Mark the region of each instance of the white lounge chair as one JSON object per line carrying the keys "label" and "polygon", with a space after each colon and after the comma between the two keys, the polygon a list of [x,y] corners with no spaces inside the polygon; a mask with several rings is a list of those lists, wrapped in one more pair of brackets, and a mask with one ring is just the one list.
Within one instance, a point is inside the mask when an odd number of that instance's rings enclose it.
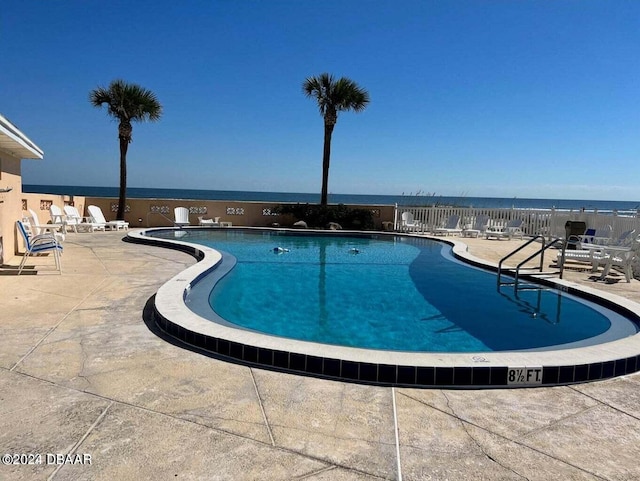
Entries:
{"label": "white lounge chair", "polygon": [[415,220],[413,213],[406,211],[401,214],[401,231],[406,232],[415,232],[423,230],[423,226],[420,222]]}
{"label": "white lounge chair", "polygon": [[[609,248],[624,250],[630,250],[634,241],[635,235],[635,229],[624,232],[615,240],[605,245],[590,243],[579,244],[582,248],[574,250],[565,250],[564,255],[564,262],[568,261],[588,263],[592,265],[593,271],[597,270],[599,260],[607,257],[603,251]],[[558,252],[556,261],[559,266],[562,266],[562,260],[563,252]]]}
{"label": "white lounge chair", "polygon": [[573,236],[569,238],[569,242],[575,242],[578,249],[584,248],[582,246],[603,245],[611,244],[612,240],[612,229],[611,225],[607,225],[597,229],[588,229],[583,236]]}
{"label": "white lounge chair", "polygon": [[504,227],[493,225],[495,226],[489,226],[485,232],[485,237],[488,239],[492,237],[499,239],[506,238],[509,240],[513,240],[513,237],[518,237],[521,239],[523,239],[524,232],[522,230],[523,221],[520,219],[515,219],[507,222],[507,223]]}
{"label": "white lounge chair", "polygon": [[469,228],[463,228],[462,233],[463,237],[478,237],[484,234],[487,229],[489,220],[489,216],[485,215],[478,215],[475,219],[473,225]]}
{"label": "white lounge chair", "polygon": [[57,271],[61,272],[60,254],[62,254],[63,248],[52,233],[47,233],[36,235],[29,231],[22,221],[17,221],[16,223],[18,231],[22,235],[25,245],[26,251],[19,266],[18,275],[20,275],[26,263],[27,258],[32,254],[37,254],[47,252],[53,252]]}
{"label": "white lounge chair", "polygon": [[65,235],[63,231],[65,225],[61,223],[47,224],[41,224],[37,214],[34,210],[29,208],[28,211],[30,215],[30,218],[24,219],[31,229],[31,231],[35,236],[50,233],[55,236],[58,242],[63,242],[65,239]]}
{"label": "white lounge chair", "polygon": [[452,215],[447,218],[444,227],[435,228],[433,231],[434,234],[439,235],[444,235],[448,236],[449,235],[459,234],[463,231],[458,227],[460,218],[458,215]]}
{"label": "white lounge chair", "polygon": [[189,209],[185,207],[176,207],[174,210],[174,226],[181,227],[190,225],[189,218]]}
{"label": "white lounge chair", "polygon": [[107,221],[104,216],[100,207],[93,205],[89,205],[87,209],[90,215],[91,222],[94,223],[103,225],[110,230],[128,230],[129,226],[129,223],[122,220]]}
{"label": "white lounge chair", "polygon": [[66,225],[74,230],[74,232],[85,231],[93,232],[96,230],[105,230],[105,224],[103,224],[92,222],[90,217],[85,217],[81,216],[78,210],[75,206],[65,205],[64,210],[66,217]]}
{"label": "white lounge chair", "polygon": [[632,247],[606,247],[601,251],[594,253],[592,260],[592,270],[594,273],[599,265],[605,266],[599,280],[604,280],[610,272],[612,267],[620,267],[625,276],[627,283],[630,283],[633,276],[633,264],[637,257],[639,244],[637,239]]}
{"label": "white lounge chair", "polygon": [[198,218],[200,227],[201,226],[219,227],[220,225],[220,217],[215,217],[215,219],[207,218],[202,217],[204,216],[199,216]]}
{"label": "white lounge chair", "polygon": [[60,208],[54,204],[52,204],[49,209],[52,223],[55,224],[63,224],[63,232],[67,232],[66,216]]}

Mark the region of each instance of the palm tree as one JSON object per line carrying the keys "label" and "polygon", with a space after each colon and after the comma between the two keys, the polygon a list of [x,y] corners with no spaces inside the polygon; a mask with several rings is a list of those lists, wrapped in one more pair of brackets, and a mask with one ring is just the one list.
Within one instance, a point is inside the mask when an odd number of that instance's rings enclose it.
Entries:
{"label": "palm tree", "polygon": [[338,112],[352,110],[359,113],[365,109],[370,100],[368,92],[349,79],[344,77],[337,80],[331,74],[323,73],[318,76],[307,78],[303,84],[303,92],[308,96],[316,99],[320,112],[324,119],[323,178],[322,182],[321,205],[326,206],[328,195],[328,176],[330,163],[331,141],[333,130],[337,121]]}
{"label": "palm tree", "polygon": [[161,117],[162,107],[154,93],[137,85],[120,80],[113,80],[108,88],[99,87],[91,91],[89,97],[90,103],[94,106],[100,108],[103,104],[107,104],[107,114],[120,122],[118,127],[120,150],[120,183],[118,208],[116,218],[123,221],[126,201],[126,188],[127,178],[126,157],[129,144],[132,140],[132,126],[131,122],[156,121]]}

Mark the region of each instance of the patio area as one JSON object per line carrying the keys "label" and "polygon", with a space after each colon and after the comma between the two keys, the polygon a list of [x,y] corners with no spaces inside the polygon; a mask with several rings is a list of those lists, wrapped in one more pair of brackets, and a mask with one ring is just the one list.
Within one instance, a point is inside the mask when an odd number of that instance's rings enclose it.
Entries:
{"label": "patio area", "polygon": [[[37,275],[12,276],[12,268],[0,271],[0,455],[41,455],[30,460],[4,456],[0,471],[1,480],[289,480],[293,479],[316,480],[623,480],[640,479],[640,373],[601,382],[551,388],[479,390],[414,389],[367,386],[280,373],[229,363],[178,347],[158,337],[143,315],[159,286],[196,261],[189,255],[172,250],[123,242],[123,232],[67,234],[61,275],[43,270]],[[640,302],[640,281],[624,282],[624,275],[611,276],[608,283],[594,281],[590,270],[566,269],[565,279],[599,288]],[[473,255],[495,262],[522,241],[464,239]],[[40,263],[54,264],[51,258],[35,258]]]}

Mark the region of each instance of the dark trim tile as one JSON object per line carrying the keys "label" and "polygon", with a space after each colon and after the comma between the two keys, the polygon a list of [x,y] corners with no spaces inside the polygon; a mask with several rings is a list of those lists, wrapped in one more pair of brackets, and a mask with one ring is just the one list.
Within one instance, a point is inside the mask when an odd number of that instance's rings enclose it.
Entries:
{"label": "dark trim tile", "polygon": [[393,384],[397,384],[397,366],[391,365],[381,364],[378,368],[378,382],[382,383]]}
{"label": "dark trim tile", "polygon": [[574,380],[574,366],[560,366],[559,373],[558,382],[562,384],[568,383],[572,383]]}
{"label": "dark trim tile", "polygon": [[416,367],[412,366],[398,366],[397,373],[397,382],[401,384],[405,384],[414,385],[416,384]]}
{"label": "dark trim tile", "polygon": [[455,367],[454,370],[454,376],[453,381],[456,386],[467,386],[472,385],[473,381],[473,369],[470,367]]}
{"label": "dark trim tile", "polygon": [[230,348],[229,355],[234,358],[236,359],[243,360],[243,344],[241,344],[234,342],[230,342]]}
{"label": "dark trim tile", "polygon": [[491,367],[491,385],[494,386],[498,385],[507,386],[508,367]]}
{"label": "dark trim tile", "polygon": [[359,363],[354,362],[350,361],[342,361],[341,374],[343,378],[355,380],[359,379]]}
{"label": "dark trim tile", "polygon": [[217,352],[222,355],[227,356],[229,356],[230,352],[230,341],[223,339],[219,339],[217,345],[218,343],[218,348]]}
{"label": "dark trim tile", "polygon": [[588,379],[589,367],[588,365],[578,365],[580,366],[575,366],[574,377],[574,381],[577,382],[582,382],[587,380]]}
{"label": "dark trim tile", "polygon": [[258,348],[258,363],[269,366],[272,366],[273,364],[274,351],[272,349],[264,348]]}
{"label": "dark trim tile", "polygon": [[626,363],[626,369],[625,374],[629,374],[633,373],[637,371],[636,360],[637,362],[637,357],[633,357],[627,358]]}
{"label": "dark trim tile", "polygon": [[373,382],[377,382],[378,376],[378,365],[369,363],[360,363],[360,367],[359,380]]}
{"label": "dark trim tile", "polygon": [[181,340],[185,342],[187,342],[187,330],[181,326],[177,326],[178,330],[178,338]]}
{"label": "dark trim tile", "polygon": [[491,381],[491,368],[487,367],[473,367],[473,386],[489,386]]}
{"label": "dark trim tile", "polygon": [[247,362],[254,363],[256,363],[258,359],[258,348],[253,346],[245,345],[243,345],[243,360]]}
{"label": "dark trim tile", "polygon": [[319,374],[323,374],[323,358],[315,356],[308,355],[306,358],[306,371],[310,373]]}
{"label": "dark trim tile", "polygon": [[287,369],[289,368],[289,352],[281,351],[274,351],[273,361],[273,365],[276,367]]}
{"label": "dark trim tile", "polygon": [[435,367],[435,384],[438,386],[450,386],[454,385],[454,368],[450,367]]}
{"label": "dark trim tile", "polygon": [[195,335],[194,344],[199,347],[204,348],[205,348],[206,344],[206,336],[203,335],[199,333],[195,333]]}
{"label": "dark trim tile", "polygon": [[217,352],[217,343],[218,339],[214,337],[206,336],[205,337],[205,349],[211,352]]}
{"label": "dark trim tile", "polygon": [[553,366],[543,367],[543,375],[542,384],[550,384],[554,385],[558,383],[559,377],[559,367]]}
{"label": "dark trim tile", "polygon": [[296,353],[290,353],[289,359],[290,369],[298,371],[306,371],[306,356],[302,354]]}
{"label": "dark trim tile", "polygon": [[435,367],[417,367],[416,378],[416,383],[419,385],[431,386],[435,385]]}
{"label": "dark trim tile", "polygon": [[589,370],[589,380],[598,380],[602,378],[602,363],[594,363],[590,365]]}
{"label": "dark trim tile", "polygon": [[337,359],[325,358],[324,363],[323,374],[330,377],[339,378],[340,376],[340,367],[341,361]]}

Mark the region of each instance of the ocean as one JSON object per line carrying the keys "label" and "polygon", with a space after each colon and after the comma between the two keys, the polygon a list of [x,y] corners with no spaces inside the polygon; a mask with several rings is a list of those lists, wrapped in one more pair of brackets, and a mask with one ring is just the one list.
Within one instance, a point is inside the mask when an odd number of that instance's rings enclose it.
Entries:
{"label": "ocean", "polygon": [[[508,198],[422,195],[373,195],[351,194],[329,194],[329,203],[355,205],[376,205],[451,206],[485,208],[527,208],[573,210],[596,210],[604,212],[616,211],[621,214],[636,214],[640,208],[640,201],[627,201],[548,199]],[[127,198],[190,199],[215,200],[231,200],[281,202],[320,203],[320,193],[300,193],[207,190],[145,188],[127,187]],[[23,191],[29,193],[45,193],[63,195],[77,195],[93,197],[118,197],[118,187],[38,185],[24,184]]]}

